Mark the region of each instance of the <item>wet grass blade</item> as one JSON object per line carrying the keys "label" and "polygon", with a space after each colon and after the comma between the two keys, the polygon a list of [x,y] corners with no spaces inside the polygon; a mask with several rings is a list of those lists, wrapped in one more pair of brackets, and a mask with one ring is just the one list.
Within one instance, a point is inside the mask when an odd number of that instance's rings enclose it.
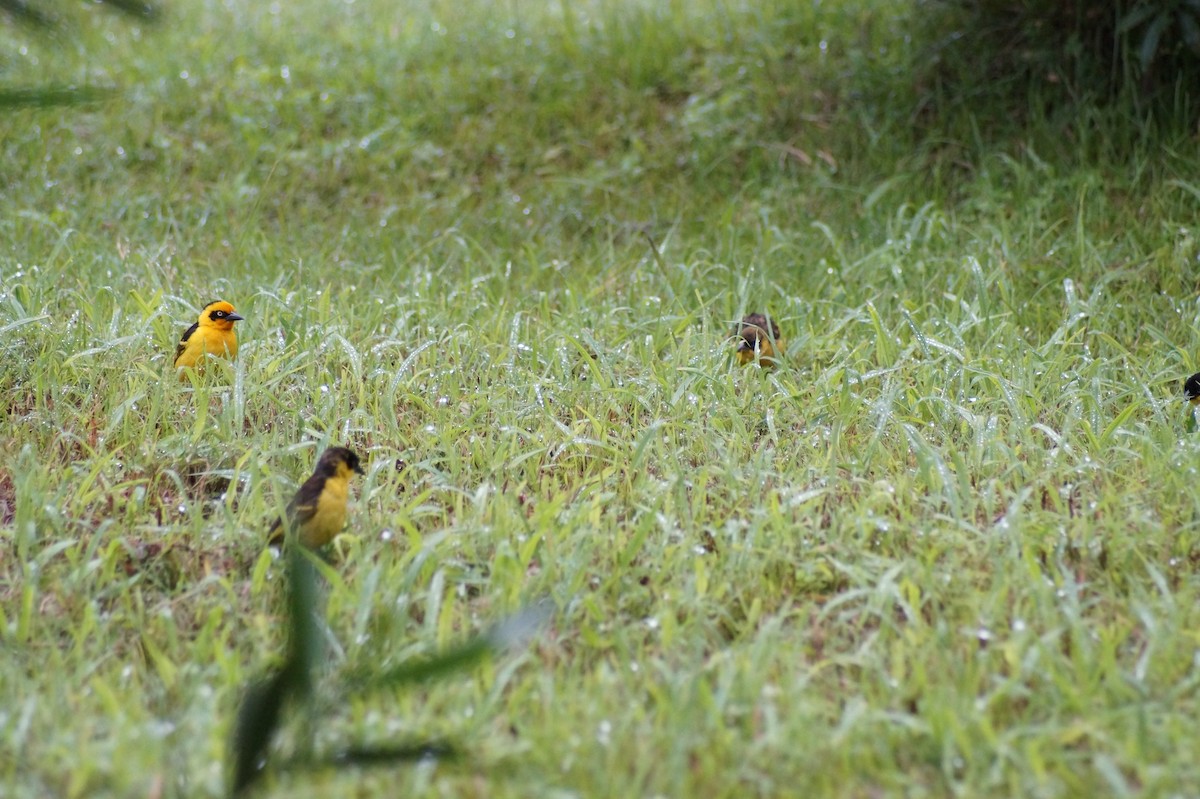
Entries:
{"label": "wet grass blade", "polygon": [[42,87],[0,89],[0,108],[39,108],[80,105],[104,102],[112,98],[117,93],[112,89],[89,87],[61,86],[44,86]]}
{"label": "wet grass blade", "polygon": [[301,698],[307,697],[311,689],[311,677],[320,653],[319,633],[315,617],[316,595],[316,570],[311,558],[315,556],[298,546],[285,547],[289,575],[288,586],[289,651],[284,671],[288,675],[288,688]]}
{"label": "wet grass blade", "polygon": [[161,16],[161,8],[152,4],[133,0],[102,0],[102,4],[113,8],[122,13],[135,18],[151,22],[158,20]]}
{"label": "wet grass blade", "polygon": [[0,0],[0,11],[5,12],[19,23],[39,28],[57,28],[57,20],[32,7],[21,0]]}
{"label": "wet grass blade", "polygon": [[288,691],[289,678],[286,670],[281,670],[273,676],[250,686],[241,703],[235,723],[231,751],[233,766],[231,796],[239,796],[256,783],[264,771],[269,748],[280,722]]}
{"label": "wet grass blade", "polygon": [[432,759],[445,760],[456,759],[461,753],[452,743],[441,741],[434,741],[402,746],[362,747],[350,747],[335,754],[326,764],[336,767],[361,767],[390,766],[399,764]]}
{"label": "wet grass blade", "polygon": [[493,650],[491,643],[486,637],[480,636],[472,639],[437,656],[403,664],[377,675],[365,674],[357,681],[361,687],[397,686],[418,683],[438,678],[454,671],[466,668],[485,659]]}
{"label": "wet grass blade", "polygon": [[362,673],[356,681],[359,687],[373,687],[396,686],[418,683],[439,678],[451,672],[471,666],[494,653],[518,648],[548,619],[553,610],[553,604],[547,600],[520,611],[493,626],[490,630],[436,656],[402,664],[377,675]]}
{"label": "wet grass blade", "polygon": [[287,547],[289,642],[287,661],[273,676],[251,686],[242,701],[234,727],[231,753],[234,762],[230,795],[239,796],[258,780],[265,769],[269,748],[281,721],[286,703],[295,699],[306,700],[311,691],[313,670],[319,653],[318,632],[314,615],[316,591],[315,569],[310,554],[295,546]]}

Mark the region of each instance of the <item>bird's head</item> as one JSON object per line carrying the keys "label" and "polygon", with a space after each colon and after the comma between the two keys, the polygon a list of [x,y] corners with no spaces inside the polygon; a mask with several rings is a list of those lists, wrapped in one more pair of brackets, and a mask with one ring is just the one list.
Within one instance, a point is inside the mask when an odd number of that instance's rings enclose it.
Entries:
{"label": "bird's head", "polygon": [[224,301],[214,301],[205,306],[201,312],[198,321],[201,326],[215,327],[222,330],[232,330],[234,322],[245,319],[236,313],[232,304]]}
{"label": "bird's head", "polygon": [[352,473],[365,474],[359,456],[349,448],[338,446],[327,448],[321,456],[317,465],[317,470],[332,475],[339,475],[348,476]]}
{"label": "bird's head", "polygon": [[768,317],[762,314],[754,313],[743,318],[733,337],[737,340],[739,352],[753,352],[757,349],[764,351],[771,341],[777,341],[780,337],[780,330],[777,324]]}
{"label": "bird's head", "polygon": [[1200,404],[1200,373],[1196,373],[1191,376],[1185,381],[1184,388],[1184,394],[1186,399],[1193,404]]}

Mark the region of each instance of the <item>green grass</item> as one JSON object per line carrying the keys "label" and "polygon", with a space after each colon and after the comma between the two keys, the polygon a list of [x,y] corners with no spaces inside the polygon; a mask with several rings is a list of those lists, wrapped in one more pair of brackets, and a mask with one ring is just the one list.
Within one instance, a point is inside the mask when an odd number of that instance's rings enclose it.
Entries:
{"label": "green grass", "polygon": [[[370,458],[324,599],[328,660],[319,748],[450,738],[467,754],[455,763],[280,775],[267,788],[273,796],[1187,796],[1199,785],[1200,449],[1181,399],[1182,379],[1199,368],[1195,139],[1186,124],[1031,97],[1018,125],[922,81],[928,20],[905,4],[756,2],[357,3],[171,3],[161,28],[87,9],[74,16],[72,45],[10,27],[3,32],[3,82],[118,89],[117,100],[78,108],[9,110],[0,121],[0,653],[0,780],[9,796],[219,796],[227,789],[227,744],[243,688],[283,656],[282,565],[263,553],[265,530],[326,444],[347,443]],[[528,649],[409,694],[341,695],[337,686],[363,668],[391,669],[450,647],[546,596],[558,611]],[[238,361],[193,385],[168,374],[175,341],[202,304],[220,296],[244,315]],[[771,373],[733,367],[727,337],[735,318],[768,310],[790,340],[787,365]]]}

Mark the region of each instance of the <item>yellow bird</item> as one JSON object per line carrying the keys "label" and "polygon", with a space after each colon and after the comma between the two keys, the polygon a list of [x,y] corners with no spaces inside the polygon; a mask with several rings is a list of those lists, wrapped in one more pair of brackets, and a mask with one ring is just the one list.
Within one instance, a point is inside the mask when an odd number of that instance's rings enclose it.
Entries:
{"label": "yellow bird", "polygon": [[191,368],[200,369],[203,358],[210,355],[232,358],[236,356],[238,345],[234,323],[245,318],[236,313],[232,305],[224,301],[217,301],[207,304],[200,314],[197,322],[193,324],[184,332],[176,350],[174,366],[179,371],[180,381],[187,380],[184,369]]}
{"label": "yellow bird", "polygon": [[348,448],[336,446],[329,448],[321,455],[312,474],[300,487],[286,508],[286,526],[283,518],[276,519],[269,531],[268,546],[281,545],[288,530],[306,547],[316,549],[330,542],[342,529],[346,521],[349,484],[354,473],[364,474],[359,457]]}
{"label": "yellow bird", "polygon": [[777,324],[767,316],[757,313],[752,313],[743,318],[733,336],[738,345],[737,354],[738,363],[744,365],[758,360],[763,367],[770,368],[775,366],[784,349],[784,341],[781,337],[780,330]]}
{"label": "yellow bird", "polygon": [[1184,394],[1186,399],[1193,405],[1200,405],[1200,373],[1196,373],[1191,376],[1185,381],[1184,388]]}

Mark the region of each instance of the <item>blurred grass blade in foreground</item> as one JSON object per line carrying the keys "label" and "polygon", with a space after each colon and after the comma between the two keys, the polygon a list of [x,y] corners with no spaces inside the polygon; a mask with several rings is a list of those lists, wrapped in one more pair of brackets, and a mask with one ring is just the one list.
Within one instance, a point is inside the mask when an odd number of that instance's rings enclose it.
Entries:
{"label": "blurred grass blade in foreground", "polygon": [[231,754],[234,762],[231,789],[232,796],[240,795],[257,781],[265,769],[271,743],[280,724],[286,703],[293,698],[306,700],[311,693],[312,677],[319,651],[315,616],[316,578],[310,554],[298,546],[285,547],[288,579],[288,625],[289,639],[287,659],[274,675],[251,686],[242,701],[234,727]]}
{"label": "blurred grass blade in foreground", "polygon": [[[297,700],[305,705],[312,694],[313,675],[321,655],[316,616],[316,572],[311,552],[295,545],[285,547],[288,579],[287,591],[288,641],[287,659],[274,675],[252,685],[245,693],[234,726],[230,755],[233,763],[230,790],[232,796],[239,796],[255,785],[265,772],[273,739],[280,728],[287,702]],[[550,615],[554,605],[545,600],[494,625],[490,630],[440,655],[401,666],[378,675],[366,672],[351,681],[357,689],[408,684],[437,678],[473,664],[495,652],[511,651],[524,643]],[[425,759],[457,756],[457,750],[448,743],[438,741],[396,746],[348,747],[322,762],[301,755],[282,768],[287,769],[327,767],[337,768],[390,765]]]}
{"label": "blurred grass blade in foreground", "polygon": [[261,775],[265,766],[270,745],[280,721],[287,691],[287,674],[282,670],[267,679],[253,684],[247,690],[240,706],[234,728],[231,751],[233,762],[231,794],[237,796],[254,784]]}
{"label": "blurred grass blade in foreground", "polygon": [[0,108],[45,107],[80,105],[103,102],[117,94],[113,89],[90,87],[60,86],[50,86],[0,89]]}
{"label": "blurred grass blade in foreground", "polygon": [[491,654],[514,650],[522,646],[550,616],[554,605],[547,599],[521,610],[496,624],[489,630],[439,655],[402,664],[376,675],[360,672],[355,678],[356,688],[369,688],[410,684],[438,678],[453,671],[473,665]]}

